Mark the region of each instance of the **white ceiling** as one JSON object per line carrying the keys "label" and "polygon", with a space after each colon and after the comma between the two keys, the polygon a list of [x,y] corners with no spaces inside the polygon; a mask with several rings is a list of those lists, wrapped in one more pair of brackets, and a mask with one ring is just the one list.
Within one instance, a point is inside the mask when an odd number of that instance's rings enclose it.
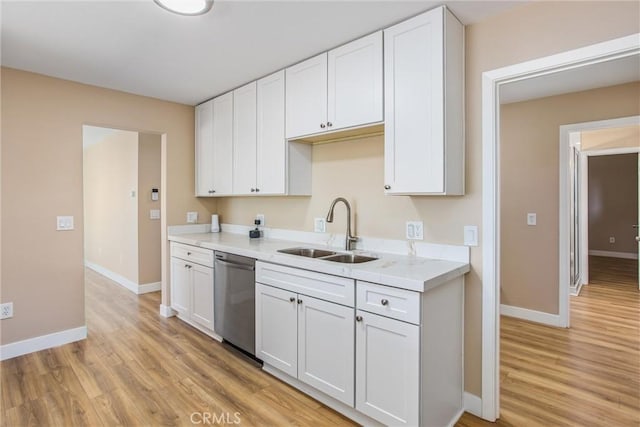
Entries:
{"label": "white ceiling", "polygon": [[459,1],[389,0],[327,1],[305,0],[274,1],[216,0],[212,11],[205,16],[187,17],[172,14],[155,5],[152,0],[21,1],[1,0],[1,65],[84,83],[187,104],[194,105],[252,80],[441,4],[447,4],[464,24],[476,22],[520,3],[516,1]]}

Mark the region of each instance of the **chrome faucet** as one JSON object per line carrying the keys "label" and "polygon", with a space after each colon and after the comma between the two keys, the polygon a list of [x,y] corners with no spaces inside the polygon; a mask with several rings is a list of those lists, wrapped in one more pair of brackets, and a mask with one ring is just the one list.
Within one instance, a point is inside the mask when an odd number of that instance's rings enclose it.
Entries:
{"label": "chrome faucet", "polygon": [[326,222],[333,223],[334,209],[337,202],[342,202],[345,204],[347,211],[347,225],[345,243],[345,249],[349,251],[352,250],[352,245],[357,242],[357,237],[351,235],[351,208],[349,203],[345,198],[339,197],[334,199],[330,206],[329,211],[326,218]]}

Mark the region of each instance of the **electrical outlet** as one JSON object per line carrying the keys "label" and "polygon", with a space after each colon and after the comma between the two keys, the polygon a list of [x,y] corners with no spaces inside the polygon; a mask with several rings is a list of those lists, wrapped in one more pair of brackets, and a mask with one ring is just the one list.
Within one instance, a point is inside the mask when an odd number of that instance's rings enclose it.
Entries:
{"label": "electrical outlet", "polygon": [[198,212],[187,212],[187,217],[186,219],[187,223],[197,223],[198,217]]}
{"label": "electrical outlet", "polygon": [[265,215],[263,214],[257,214],[256,217],[257,220],[260,220],[260,226],[264,227],[265,225]]}
{"label": "electrical outlet", "polygon": [[467,246],[474,246],[474,247],[478,246],[478,227],[476,226],[464,226],[464,245]]}
{"label": "electrical outlet", "polygon": [[57,226],[56,230],[60,231],[64,231],[73,230],[74,228],[74,217],[72,216],[57,216]]}
{"label": "electrical outlet", "polygon": [[314,232],[322,233],[326,232],[326,222],[325,218],[314,218]]}
{"label": "electrical outlet", "polygon": [[0,320],[5,319],[12,318],[13,316],[13,302],[8,302],[10,303],[6,303],[0,304]]}
{"label": "electrical outlet", "polygon": [[424,236],[423,235],[423,221],[406,221],[406,238],[410,240],[423,240]]}
{"label": "electrical outlet", "polygon": [[160,219],[160,210],[158,209],[151,209],[150,212],[150,219]]}
{"label": "electrical outlet", "polygon": [[527,216],[527,225],[532,226],[538,225],[537,224],[537,217],[536,213],[528,213]]}
{"label": "electrical outlet", "polygon": [[611,236],[613,237],[609,237],[609,243],[613,244],[614,242],[615,244],[616,239],[615,241],[615,237]]}

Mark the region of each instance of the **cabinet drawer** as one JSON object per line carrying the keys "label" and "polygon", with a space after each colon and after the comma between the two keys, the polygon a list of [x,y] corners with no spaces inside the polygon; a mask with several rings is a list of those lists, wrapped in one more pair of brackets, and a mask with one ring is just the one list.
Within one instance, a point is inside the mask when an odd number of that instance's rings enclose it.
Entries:
{"label": "cabinet drawer", "polygon": [[261,262],[256,262],[256,281],[268,285],[294,292],[319,298],[325,300],[352,307],[354,306],[355,299],[354,292],[354,280],[311,271],[294,268]]}
{"label": "cabinet drawer", "polygon": [[420,324],[420,293],[376,284],[366,282],[358,281],[356,290],[357,308],[366,311],[388,317],[416,324]]}
{"label": "cabinet drawer", "polygon": [[171,245],[171,256],[179,258],[208,267],[213,267],[213,251],[209,249],[172,242]]}

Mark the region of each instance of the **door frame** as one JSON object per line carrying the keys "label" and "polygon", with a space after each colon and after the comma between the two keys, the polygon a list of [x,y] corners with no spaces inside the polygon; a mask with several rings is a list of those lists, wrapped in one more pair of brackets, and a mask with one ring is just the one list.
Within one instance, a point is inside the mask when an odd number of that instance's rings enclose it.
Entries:
{"label": "door frame", "polygon": [[569,166],[572,145],[577,145],[580,161],[580,175],[579,179],[580,203],[578,210],[580,217],[580,247],[579,252],[581,269],[580,274],[581,278],[576,295],[579,293],[581,285],[587,284],[589,279],[588,242],[588,157],[594,156],[639,153],[640,148],[632,147],[609,148],[607,149],[584,151],[579,148],[580,134],[586,131],[598,130],[640,125],[640,115],[619,118],[564,125],[560,126],[559,167],[560,186],[559,191],[559,233],[560,238],[559,265],[559,297],[560,317],[561,322],[569,326],[570,253],[569,230],[571,223],[570,212],[571,172]]}
{"label": "door frame", "polygon": [[500,302],[500,190],[499,186],[500,110],[499,90],[503,84],[583,67],[640,54],[640,32],[628,36],[557,54],[485,72],[482,75],[482,168],[483,172],[482,189],[482,221],[484,233],[482,248],[482,277],[483,285],[482,308],[482,418],[494,422],[499,416],[500,382],[499,336],[500,326],[499,310]]}

